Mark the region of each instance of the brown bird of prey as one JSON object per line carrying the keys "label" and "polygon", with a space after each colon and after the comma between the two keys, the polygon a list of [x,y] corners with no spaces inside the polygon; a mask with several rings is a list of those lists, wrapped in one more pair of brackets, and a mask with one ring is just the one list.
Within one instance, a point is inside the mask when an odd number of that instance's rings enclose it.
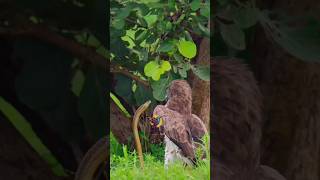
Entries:
{"label": "brown bird of prey", "polygon": [[168,100],[165,105],[159,105],[155,108],[153,113],[153,117],[156,121],[151,122],[151,125],[159,127],[163,125],[164,136],[165,146],[165,167],[168,167],[168,164],[177,160],[181,160],[185,163],[190,165],[195,164],[196,160],[195,155],[196,142],[200,142],[202,137],[207,133],[206,127],[199,117],[191,113],[192,105],[192,92],[190,87],[186,80],[174,80],[171,84],[167,91]]}

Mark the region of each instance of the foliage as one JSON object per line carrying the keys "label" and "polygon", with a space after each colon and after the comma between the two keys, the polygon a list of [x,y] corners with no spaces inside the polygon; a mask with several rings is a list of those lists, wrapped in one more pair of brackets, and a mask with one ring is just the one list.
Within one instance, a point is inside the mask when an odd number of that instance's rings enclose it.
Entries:
{"label": "foliage", "polygon": [[[201,37],[209,37],[209,31],[206,25],[208,23],[210,2],[206,1],[194,0],[191,2],[183,0],[184,1],[158,1],[160,0],[148,1],[137,0],[131,1],[117,1],[113,0],[111,3],[111,25],[110,29],[111,37],[111,47],[110,51],[112,55],[111,63],[119,65],[126,68],[144,80],[147,80],[151,85],[151,89],[143,89],[139,82],[132,83],[140,90],[145,91],[145,94],[150,94],[151,90],[153,96],[147,98],[152,100],[163,101],[165,98],[165,89],[172,80],[177,79],[185,79],[189,70],[196,70],[197,68],[192,61],[197,56],[197,46],[193,40],[191,35],[197,35]],[[117,88],[123,85],[123,80],[116,83],[116,93],[128,101],[132,106],[141,101],[139,96],[134,96],[132,92],[131,88]],[[202,73],[196,73],[199,77],[208,81],[209,71],[202,71]],[[131,78],[124,80],[130,85]]]}
{"label": "foliage", "polygon": [[[51,128],[55,130],[62,138],[68,142],[80,142],[85,134],[97,140],[106,134],[105,132],[107,115],[106,110],[106,100],[107,80],[102,68],[92,66],[84,63],[76,59],[74,55],[62,48],[51,44],[45,41],[33,38],[18,38],[13,42],[13,56],[18,59],[22,66],[21,72],[17,76],[15,85],[16,93],[20,101],[39,114]],[[83,45],[91,46],[98,53],[106,57],[106,43],[107,35],[105,30],[107,26],[105,6],[106,6],[106,0],[82,1],[48,1],[31,0],[27,2],[19,0],[8,2],[8,6],[13,7],[20,11],[16,18],[4,16],[9,14],[3,14],[0,18],[6,20],[9,25],[14,24],[23,23],[27,26],[40,24],[52,27],[54,33]],[[55,12],[59,9],[59,13]]]}
{"label": "foliage", "polygon": [[[86,137],[92,140],[97,140],[106,135],[107,117],[106,93],[108,84],[105,69],[92,63],[88,63],[77,55],[77,48],[70,52],[68,42],[79,47],[87,48],[100,55],[107,61],[106,47],[107,43],[107,21],[106,0],[78,1],[60,1],[50,0],[46,1],[36,0],[25,1],[21,0],[10,1],[4,0],[1,4],[1,18],[0,29],[1,40],[6,43],[7,37],[3,38],[8,32],[10,36],[8,40],[12,50],[10,63],[19,68],[13,71],[13,78],[15,82],[15,92],[18,99],[15,104],[23,103],[15,108],[19,109],[24,105],[48,126],[52,129],[55,138],[63,141],[66,146],[71,145],[75,148],[80,148]],[[41,141],[38,137],[25,135],[26,139],[37,152],[51,161],[47,161],[51,167],[60,165],[42,144],[33,142]],[[11,112],[8,119],[20,117],[19,112]],[[24,121],[18,121],[16,128],[19,129],[19,125],[27,128],[23,131],[28,131],[29,127],[24,125]],[[51,149],[55,154],[54,150],[61,151],[66,147],[59,147],[60,149]],[[28,32],[21,37],[18,33]],[[23,114],[20,116],[34,116],[30,114]]]}
{"label": "foliage", "polygon": [[[247,1],[243,3],[239,1],[219,0],[217,10],[214,15],[214,19],[218,26],[218,31],[214,34],[215,48],[214,52],[219,52],[215,55],[221,55],[234,56],[243,54],[243,52],[247,51],[247,46],[249,38],[253,33],[257,23],[260,23],[266,34],[270,39],[276,43],[287,52],[299,59],[311,62],[317,62],[320,58],[320,22],[313,18],[291,17],[274,12],[260,9],[255,6],[254,1]],[[308,22],[302,27],[296,27],[291,25],[302,20]],[[221,42],[217,36],[221,36],[223,41]],[[222,49],[228,49],[225,51]]]}

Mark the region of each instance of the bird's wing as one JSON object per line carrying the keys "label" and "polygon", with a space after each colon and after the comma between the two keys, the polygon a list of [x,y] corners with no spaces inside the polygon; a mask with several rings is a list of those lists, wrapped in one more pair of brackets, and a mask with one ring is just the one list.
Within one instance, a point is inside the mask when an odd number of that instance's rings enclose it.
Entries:
{"label": "bird's wing", "polygon": [[156,115],[160,116],[164,121],[164,127],[165,135],[174,143],[181,149],[183,155],[188,158],[194,162],[195,162],[195,157],[194,150],[192,144],[191,136],[190,132],[185,123],[186,123],[183,116],[179,113],[171,110],[162,105],[158,105],[154,110],[153,114]]}
{"label": "bird's wing", "polygon": [[197,142],[201,142],[201,139],[206,133],[207,135],[207,131],[206,127],[202,121],[197,115],[193,114],[192,115],[189,120],[188,118],[188,123],[187,123],[190,129],[190,130],[193,140]]}

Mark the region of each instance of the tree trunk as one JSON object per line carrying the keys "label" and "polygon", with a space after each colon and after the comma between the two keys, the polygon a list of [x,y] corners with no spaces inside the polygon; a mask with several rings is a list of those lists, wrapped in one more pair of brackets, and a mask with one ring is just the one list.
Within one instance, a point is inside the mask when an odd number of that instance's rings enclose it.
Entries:
{"label": "tree trunk", "polygon": [[131,125],[131,119],[127,118],[124,114],[115,103],[111,100],[110,101],[110,128],[113,134],[120,144],[128,144],[134,141],[131,139],[133,136]]}
{"label": "tree trunk", "polygon": [[[209,131],[210,111],[210,81],[204,81],[202,80],[192,73],[190,76],[191,76],[190,81],[191,79],[192,93],[193,102],[192,107],[192,112],[201,118]],[[196,64],[201,65],[208,65],[209,67],[210,61],[210,40],[207,38],[203,38],[199,46],[198,52],[199,51],[196,61]]]}
{"label": "tree trunk", "polygon": [[[258,30],[256,36],[256,42],[252,52],[256,52],[252,63],[264,97],[264,112],[263,116],[265,121],[262,143],[263,147],[262,163],[272,166],[281,172],[287,179],[294,180],[299,180],[303,179],[312,180],[316,180],[320,179],[320,173],[319,175],[320,166],[319,162],[320,158],[320,130],[319,132],[320,124],[320,64],[304,62],[293,57],[285,53],[284,50],[267,41],[262,31]],[[286,15],[293,16],[299,15],[304,16],[306,12],[310,13],[313,7],[320,7],[320,2],[313,0],[300,1],[296,0],[281,0],[266,4],[273,9],[281,9]]]}

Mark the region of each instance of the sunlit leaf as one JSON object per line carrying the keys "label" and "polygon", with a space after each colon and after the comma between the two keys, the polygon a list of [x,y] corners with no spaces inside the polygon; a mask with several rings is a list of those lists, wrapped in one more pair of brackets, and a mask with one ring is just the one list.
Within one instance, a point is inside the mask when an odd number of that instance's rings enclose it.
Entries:
{"label": "sunlit leaf", "polygon": [[155,81],[159,80],[161,75],[167,71],[169,71],[171,68],[171,64],[167,61],[162,60],[161,59],[160,64],[156,61],[151,61],[145,65],[144,70],[145,75],[148,77],[150,77]]}
{"label": "sunlit leaf", "polygon": [[178,44],[178,49],[181,54],[185,57],[190,59],[196,56],[197,50],[196,46],[193,42],[189,41],[180,41]]}
{"label": "sunlit leaf", "polygon": [[148,25],[148,27],[151,27],[154,23],[155,25],[156,20],[157,22],[158,16],[156,15],[148,15],[143,18],[146,20],[146,21]]}

